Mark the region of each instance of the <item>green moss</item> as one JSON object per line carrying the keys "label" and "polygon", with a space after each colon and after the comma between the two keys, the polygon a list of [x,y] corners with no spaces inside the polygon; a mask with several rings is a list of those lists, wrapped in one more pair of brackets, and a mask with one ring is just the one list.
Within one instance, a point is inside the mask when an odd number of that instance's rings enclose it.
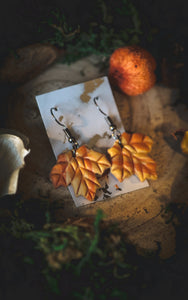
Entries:
{"label": "green moss", "polygon": [[[53,11],[49,19],[45,21],[49,26],[52,29],[51,36],[47,41],[59,47],[66,49],[66,54],[63,59],[62,62],[70,63],[80,58],[93,54],[102,56],[104,58],[108,59],[112,52],[117,48],[128,45],[139,44],[142,36],[143,38],[142,22],[138,11],[131,0],[118,0],[114,6],[113,1],[98,0],[88,23],[82,29],[79,24],[74,28],[70,25],[68,23],[66,16],[57,10]],[[148,25],[148,34],[151,40],[151,31]],[[121,20],[119,25],[119,20]]]}

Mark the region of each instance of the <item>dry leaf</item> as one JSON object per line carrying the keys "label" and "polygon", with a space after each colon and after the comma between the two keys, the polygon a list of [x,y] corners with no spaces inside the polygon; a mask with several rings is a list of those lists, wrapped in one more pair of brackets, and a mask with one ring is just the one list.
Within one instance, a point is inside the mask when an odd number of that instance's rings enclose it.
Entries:
{"label": "dry leaf", "polygon": [[82,196],[91,201],[95,199],[96,190],[101,186],[97,179],[95,175],[96,174],[102,175],[106,169],[110,168],[111,164],[107,159],[104,154],[102,154],[93,150],[88,149],[84,144],[76,150],[75,156],[73,156],[73,152],[69,151],[65,153],[60,154],[58,157],[57,163],[52,169],[50,175],[52,182],[55,187],[72,185],[76,196]]}
{"label": "dry leaf", "polygon": [[185,131],[183,138],[181,142],[181,148],[183,153],[188,154],[188,131]]}
{"label": "dry leaf", "polygon": [[186,154],[188,154],[188,130],[183,129],[179,129],[174,132],[172,132],[172,136],[177,140],[177,136],[180,136],[181,138],[181,144],[180,144],[182,152]]}
{"label": "dry leaf", "polygon": [[118,139],[114,144],[112,148],[108,149],[108,153],[110,154],[112,162],[111,173],[121,182],[126,178],[134,174],[142,181],[146,179],[157,179],[156,169],[156,165],[155,161],[146,154],[151,151],[152,146],[153,142],[152,139],[147,136],[138,133],[130,134],[124,132],[120,137],[121,141],[121,145],[120,146]]}

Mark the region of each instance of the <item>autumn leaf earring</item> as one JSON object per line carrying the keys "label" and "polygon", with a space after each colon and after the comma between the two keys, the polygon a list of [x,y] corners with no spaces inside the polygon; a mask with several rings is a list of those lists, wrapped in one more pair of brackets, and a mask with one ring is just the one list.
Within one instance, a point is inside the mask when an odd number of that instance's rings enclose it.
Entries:
{"label": "autumn leaf earring", "polygon": [[63,127],[63,130],[68,140],[72,145],[72,150],[59,154],[56,164],[53,167],[50,173],[50,177],[53,184],[55,188],[62,186],[66,187],[71,184],[73,188],[74,192],[76,196],[83,196],[88,200],[93,201],[95,197],[97,189],[99,189],[101,186],[95,175],[95,174],[102,175],[106,169],[110,168],[111,164],[108,160],[105,155],[88,148],[86,145],[79,146],[76,140],[72,135],[69,129],[55,117],[54,112],[58,110],[55,106],[54,108],[51,108],[51,114],[54,119],[59,125]]}
{"label": "autumn leaf earring", "polygon": [[112,164],[111,169],[111,173],[121,182],[126,178],[132,175],[136,175],[140,181],[144,181],[146,179],[150,179],[154,180],[157,179],[156,166],[156,162],[150,157],[148,155],[152,148],[153,141],[150,137],[140,133],[135,133],[131,134],[126,132],[120,133],[116,126],[108,115],[102,111],[98,104],[99,97],[95,97],[93,100],[99,111],[103,114],[111,132],[112,132],[112,136],[115,140],[114,145],[107,150],[111,158],[111,162]]}

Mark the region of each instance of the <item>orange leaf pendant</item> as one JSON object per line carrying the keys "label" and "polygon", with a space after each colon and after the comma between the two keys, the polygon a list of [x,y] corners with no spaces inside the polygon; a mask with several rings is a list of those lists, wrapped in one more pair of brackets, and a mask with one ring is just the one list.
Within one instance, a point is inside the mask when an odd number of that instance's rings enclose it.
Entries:
{"label": "orange leaf pendant", "polygon": [[75,155],[73,155],[73,151],[69,151],[61,154],[58,156],[57,163],[51,170],[50,177],[55,188],[62,186],[67,186],[70,184],[72,185],[74,192],[76,196],[83,196],[88,200],[93,201],[95,197],[97,189],[100,188],[100,184],[96,178],[95,174],[102,175],[106,169],[111,168],[111,163],[107,159],[104,154],[89,149],[84,145],[75,150]]}
{"label": "orange leaf pendant", "polygon": [[145,135],[137,133],[131,134],[125,132],[120,135],[120,141],[116,140],[112,148],[108,149],[108,152],[111,157],[112,164],[111,169],[111,173],[121,182],[126,178],[134,174],[138,177],[140,181],[144,181],[146,179],[153,179],[153,180],[157,179],[156,164],[154,160],[147,155],[151,150],[153,142],[152,139]]}

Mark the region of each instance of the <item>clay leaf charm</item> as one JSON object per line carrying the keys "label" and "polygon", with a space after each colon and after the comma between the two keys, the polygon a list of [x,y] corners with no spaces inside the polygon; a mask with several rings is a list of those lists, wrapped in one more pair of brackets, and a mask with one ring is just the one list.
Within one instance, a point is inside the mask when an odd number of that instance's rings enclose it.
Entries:
{"label": "clay leaf charm", "polygon": [[120,137],[121,144],[117,139],[112,148],[108,149],[108,153],[110,154],[112,163],[111,172],[117,179],[121,182],[126,178],[132,175],[136,175],[140,181],[144,181],[146,179],[157,179],[156,168],[156,164],[154,160],[147,155],[151,151],[153,142],[151,138],[145,135],[139,133],[135,133],[131,134],[124,132]]}
{"label": "clay leaf charm", "polygon": [[73,151],[70,151],[63,153],[58,156],[57,162],[52,169],[50,175],[51,180],[55,188],[62,186],[67,186],[70,184],[72,185],[74,192],[76,196],[83,196],[88,200],[93,201],[95,197],[97,189],[100,188],[100,184],[96,178],[95,174],[102,175],[106,169],[110,168],[111,164],[107,159],[105,155],[90,149],[89,149],[84,145],[75,150],[75,155],[73,155]]}

